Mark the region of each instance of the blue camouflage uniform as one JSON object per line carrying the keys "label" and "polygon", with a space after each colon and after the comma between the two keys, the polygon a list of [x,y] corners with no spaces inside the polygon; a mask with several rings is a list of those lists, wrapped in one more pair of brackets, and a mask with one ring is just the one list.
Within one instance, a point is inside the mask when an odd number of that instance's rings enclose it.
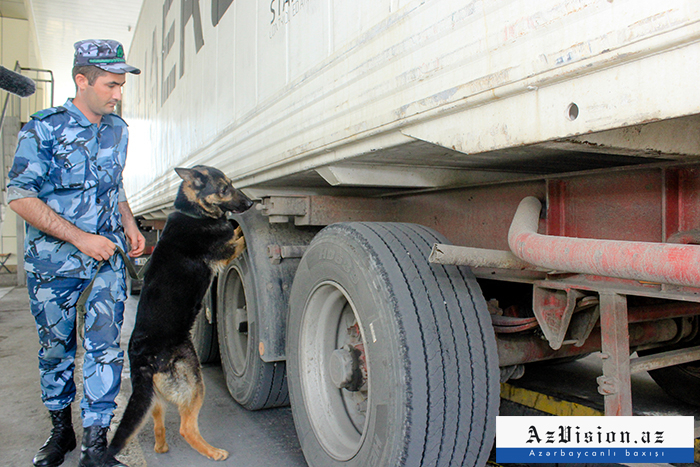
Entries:
{"label": "blue camouflage uniform", "polygon": [[[126,279],[123,259],[116,254],[98,270],[98,261],[84,254],[71,244],[48,235],[27,224],[25,244],[25,266],[32,314],[35,318],[40,340],[39,363],[43,401],[50,411],[66,408],[74,400],[76,391],[73,376],[76,347],[76,301],[93,277],[97,276],[86,305],[84,348],[86,352],[83,365],[84,393],[81,403],[84,426],[109,426],[120,387],[123,353],[119,346],[126,291]],[[9,175],[8,200],[37,196],[58,214],[84,231],[107,237],[124,250],[128,251],[117,202],[126,201],[122,183],[122,172],[125,164],[128,135],[127,124],[115,114],[104,115],[99,125],[92,124],[69,99],[64,105],[37,112],[21,131],[13,165]]]}

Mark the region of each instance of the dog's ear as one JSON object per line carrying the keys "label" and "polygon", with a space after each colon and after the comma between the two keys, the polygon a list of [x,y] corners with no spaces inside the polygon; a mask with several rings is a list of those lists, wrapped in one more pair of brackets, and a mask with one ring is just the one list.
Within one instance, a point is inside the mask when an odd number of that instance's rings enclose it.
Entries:
{"label": "dog's ear", "polygon": [[201,179],[201,173],[195,168],[184,168],[180,167],[174,169],[179,176],[185,181],[191,183],[196,189],[200,189],[204,187],[206,183]]}
{"label": "dog's ear", "polygon": [[184,180],[186,181],[193,182],[195,178],[194,171],[193,169],[181,167],[180,167],[173,168],[179,176]]}

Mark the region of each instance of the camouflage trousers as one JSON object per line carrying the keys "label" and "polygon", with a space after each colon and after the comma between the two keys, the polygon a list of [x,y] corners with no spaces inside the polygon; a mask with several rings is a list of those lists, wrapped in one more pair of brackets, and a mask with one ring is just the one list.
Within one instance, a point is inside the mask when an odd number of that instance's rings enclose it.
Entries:
{"label": "camouflage trousers", "polygon": [[[106,263],[98,273],[86,304],[86,313],[84,326],[83,395],[81,403],[83,426],[109,426],[116,405],[115,400],[120,388],[124,354],[120,347],[120,338],[126,297],[126,278],[124,269],[115,271]],[[77,346],[76,333],[76,303],[81,293],[88,285],[90,280],[42,275],[27,273],[27,279],[31,310],[36,322],[41,348],[38,353],[42,399],[48,410],[60,410],[73,402],[76,394],[76,386],[73,378]]]}

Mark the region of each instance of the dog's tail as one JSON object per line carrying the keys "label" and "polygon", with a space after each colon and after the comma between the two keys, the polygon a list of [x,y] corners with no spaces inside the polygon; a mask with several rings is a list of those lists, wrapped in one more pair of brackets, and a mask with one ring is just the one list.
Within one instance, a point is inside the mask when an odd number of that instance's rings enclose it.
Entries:
{"label": "dog's tail", "polygon": [[154,400],[154,380],[153,382],[154,371],[152,367],[148,364],[141,366],[132,366],[131,376],[132,382],[132,392],[123,416],[107,451],[107,455],[114,456],[120,452],[132,437],[138,432],[151,410]]}

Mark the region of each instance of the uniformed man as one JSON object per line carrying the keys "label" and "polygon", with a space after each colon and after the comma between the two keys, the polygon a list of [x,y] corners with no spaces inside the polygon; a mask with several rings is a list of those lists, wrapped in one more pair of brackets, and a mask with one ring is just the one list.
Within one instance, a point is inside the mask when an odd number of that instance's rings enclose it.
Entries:
{"label": "uniformed man", "polygon": [[84,329],[83,397],[81,401],[82,424],[84,428],[80,467],[102,465],[101,460],[107,442],[106,437],[120,387],[123,353],[119,346],[126,291],[125,261],[117,252],[117,246],[135,257],[143,252],[145,241],[137,226],[123,189],[122,174],[126,160],[128,136],[127,124],[113,111],[121,98],[126,73],[140,74],[140,70],[126,63],[122,44],[112,40],[86,40],[75,43],[73,76],[77,95],[61,106],[37,112],[21,131],[13,165],[9,174],[8,197],[10,207],[27,222],[25,249],[25,265],[29,297],[40,340],[39,361],[42,399],[50,413],[53,426],[50,436],[33,460],[34,466],[60,466],[66,453],[75,448],[76,440],[71,420],[71,404],[75,397],[76,388],[73,377],[76,348],[76,303],[82,291],[96,277],[87,301]]}

